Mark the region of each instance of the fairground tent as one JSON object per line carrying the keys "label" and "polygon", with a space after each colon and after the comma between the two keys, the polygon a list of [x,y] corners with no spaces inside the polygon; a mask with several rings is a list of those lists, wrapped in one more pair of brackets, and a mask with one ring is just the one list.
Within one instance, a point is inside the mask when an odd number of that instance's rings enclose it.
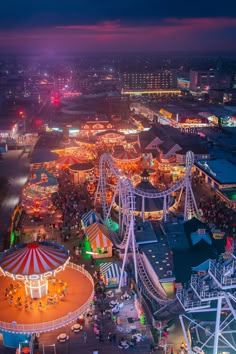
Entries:
{"label": "fairground tent", "polygon": [[85,228],[91,225],[92,224],[97,222],[102,223],[102,220],[100,214],[93,210],[91,210],[84,214],[83,214],[81,219],[82,227]]}
{"label": "fairground tent", "polygon": [[[117,263],[111,262],[107,262],[109,263],[101,263],[100,266],[100,270],[102,274],[102,277],[106,286],[109,287],[115,287],[119,285],[119,283],[121,275],[121,268]],[[123,275],[122,286],[126,286],[127,284],[127,274],[125,271]]]}
{"label": "fairground tent", "polygon": [[107,228],[103,225],[97,222],[89,226],[85,229],[86,234],[90,243],[91,248],[93,253],[93,258],[99,258],[112,257],[112,243],[109,238],[109,232]]}

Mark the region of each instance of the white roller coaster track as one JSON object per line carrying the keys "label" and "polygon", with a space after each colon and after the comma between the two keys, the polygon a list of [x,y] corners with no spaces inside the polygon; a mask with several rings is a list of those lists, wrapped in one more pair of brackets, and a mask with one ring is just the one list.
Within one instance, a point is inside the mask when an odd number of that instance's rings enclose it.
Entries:
{"label": "white roller coaster track", "polygon": [[[148,192],[134,187],[128,177],[120,175],[120,171],[116,168],[110,155],[106,153],[101,156],[99,163],[99,179],[95,199],[95,204],[99,193],[103,212],[103,218],[109,227],[111,220],[110,216],[112,207],[118,193],[119,199],[119,221],[120,233],[115,232],[111,232],[111,236],[114,244],[119,248],[125,250],[121,274],[121,280],[126,262],[129,248],[131,246],[133,254],[135,277],[136,283],[138,283],[138,274],[140,279],[145,284],[147,292],[152,298],[161,304],[167,304],[168,300],[161,299],[153,283],[151,282],[143,264],[141,255],[137,255],[134,227],[135,225],[135,195],[139,196],[143,198],[150,198],[154,199],[159,198],[163,198],[163,218],[166,219],[167,207],[167,198],[169,198],[173,192],[180,190],[180,197],[185,187],[185,196],[184,219],[187,220],[198,215],[197,205],[194,197],[191,185],[191,172],[194,161],[194,154],[189,151],[186,155],[186,168],[184,177],[182,179],[166,190],[161,192]],[[107,178],[108,172],[115,176],[117,179],[117,186],[110,205],[108,205],[106,195]]]}

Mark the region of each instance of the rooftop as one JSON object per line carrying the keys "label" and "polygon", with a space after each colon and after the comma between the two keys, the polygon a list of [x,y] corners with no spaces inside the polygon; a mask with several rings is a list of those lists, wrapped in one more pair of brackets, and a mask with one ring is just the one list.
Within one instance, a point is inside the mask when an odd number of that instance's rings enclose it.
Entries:
{"label": "rooftop", "polygon": [[156,235],[157,242],[150,244],[145,244],[139,245],[139,249],[145,254],[157,275],[160,280],[161,281],[169,278],[173,278],[173,259],[171,251],[170,251],[166,236],[163,235],[157,225],[153,224]]}
{"label": "rooftop", "polygon": [[227,189],[221,190],[221,193],[226,196],[229,200],[234,201],[236,201],[236,188],[232,189]]}
{"label": "rooftop", "polygon": [[69,168],[70,170],[75,171],[88,171],[93,169],[95,167],[90,163],[78,163],[76,164],[70,165]]}
{"label": "rooftop", "polygon": [[207,153],[207,148],[205,143],[199,135],[194,135],[182,134],[179,130],[169,126],[162,126],[159,124],[155,124],[148,132],[143,132],[139,134],[139,139],[141,150],[145,151],[146,148],[157,136],[160,141],[159,146],[160,150],[165,153],[169,152],[175,145],[179,145],[182,150],[178,150],[182,153],[191,150],[195,153]]}
{"label": "rooftop", "polygon": [[190,247],[189,249],[183,248],[177,248],[173,249],[173,253],[174,269],[176,278],[176,282],[185,282],[189,280],[191,276],[192,272],[192,268],[198,266],[207,260],[216,258],[218,254],[224,252],[225,246],[225,239],[218,240],[213,238],[210,230],[207,224],[202,222],[196,218],[192,218],[192,219],[188,221],[183,223],[183,230],[184,230],[186,239]]}
{"label": "rooftop", "polygon": [[57,154],[50,151],[51,150],[39,148],[34,150],[32,155],[31,162],[32,164],[37,163],[43,163],[55,161],[58,159],[58,155]]}
{"label": "rooftop", "polygon": [[175,250],[173,254],[173,258],[176,280],[176,282],[186,282],[190,280],[192,272],[192,268],[198,266],[202,263],[209,259],[215,258],[214,252],[212,251],[212,247],[204,241],[202,240],[195,246],[188,250]]}
{"label": "rooftop", "polygon": [[163,229],[166,234],[171,251],[172,250],[188,250],[189,248],[189,243],[186,236],[182,219],[180,220],[176,218],[171,219],[173,220],[169,220],[166,222],[162,222],[162,225],[161,223]]}
{"label": "rooftop", "polygon": [[137,218],[135,230],[136,243],[139,245],[154,243],[158,242],[157,241],[156,233],[155,232],[152,225],[149,221],[146,221],[143,223],[140,218]]}
{"label": "rooftop", "polygon": [[197,166],[207,174],[215,180],[221,184],[232,184],[236,183],[236,165],[235,165],[229,161],[224,159],[216,159],[214,160],[199,161],[195,162],[196,167]]}

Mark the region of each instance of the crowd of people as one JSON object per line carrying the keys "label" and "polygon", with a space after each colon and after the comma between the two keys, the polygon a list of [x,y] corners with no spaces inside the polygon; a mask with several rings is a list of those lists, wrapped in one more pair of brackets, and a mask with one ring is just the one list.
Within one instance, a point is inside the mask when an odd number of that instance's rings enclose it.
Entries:
{"label": "crowd of people", "polygon": [[54,196],[53,201],[56,208],[61,211],[62,215],[61,219],[62,221],[59,227],[65,242],[66,241],[69,240],[73,232],[74,233],[79,233],[81,224],[81,216],[89,210],[92,206],[90,198],[86,190],[86,183],[82,185],[75,185],[70,182],[70,174],[66,171],[62,171],[58,179],[59,185],[59,192]]}
{"label": "crowd of people", "polygon": [[235,240],[236,234],[236,214],[234,210],[227,208],[227,207],[224,201],[220,200],[221,199],[214,194],[213,198],[201,199],[199,203],[199,207],[202,211],[204,217],[204,221],[215,224],[221,231],[225,232],[225,236],[233,237]]}

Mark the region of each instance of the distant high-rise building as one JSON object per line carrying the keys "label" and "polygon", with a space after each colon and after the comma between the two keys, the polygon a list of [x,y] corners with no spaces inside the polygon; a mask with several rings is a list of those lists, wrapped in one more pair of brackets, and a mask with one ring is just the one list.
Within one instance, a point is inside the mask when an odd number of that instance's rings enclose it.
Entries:
{"label": "distant high-rise building", "polygon": [[232,88],[235,89],[236,89],[236,73],[235,71],[232,75]]}
{"label": "distant high-rise building", "polygon": [[164,69],[166,70],[162,70],[150,72],[124,72],[121,74],[122,84],[124,90],[151,90],[172,89],[177,88],[177,75],[175,70],[170,70]]}
{"label": "distant high-rise building", "polygon": [[208,69],[210,70],[191,70],[190,73],[190,90],[195,91],[207,91],[207,92],[211,89],[229,89],[231,86],[231,77],[230,75],[213,69]]}
{"label": "distant high-rise building", "polygon": [[56,91],[60,92],[66,89],[68,86],[70,82],[70,79],[66,77],[60,76],[55,79],[54,86]]}

